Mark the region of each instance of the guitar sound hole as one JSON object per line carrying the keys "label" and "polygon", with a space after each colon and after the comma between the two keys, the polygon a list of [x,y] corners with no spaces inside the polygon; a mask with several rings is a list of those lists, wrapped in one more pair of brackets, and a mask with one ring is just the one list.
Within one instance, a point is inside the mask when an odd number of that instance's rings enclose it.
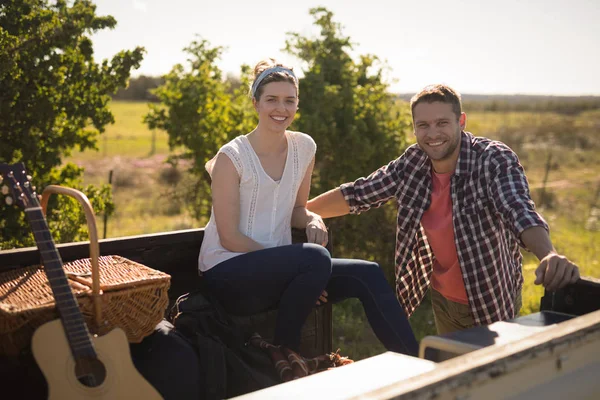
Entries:
{"label": "guitar sound hole", "polygon": [[95,358],[88,359],[81,359],[76,362],[75,371],[76,376],[79,382],[88,387],[96,387],[102,384],[106,377],[106,370],[103,363],[99,359]]}

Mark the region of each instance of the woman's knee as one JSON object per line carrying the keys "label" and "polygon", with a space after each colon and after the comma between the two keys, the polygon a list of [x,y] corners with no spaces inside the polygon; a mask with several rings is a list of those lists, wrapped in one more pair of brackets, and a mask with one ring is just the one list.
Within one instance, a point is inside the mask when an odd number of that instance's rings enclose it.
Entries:
{"label": "woman's knee", "polygon": [[332,263],[331,256],[328,250],[324,247],[316,244],[310,243],[304,243],[302,246],[302,251],[301,255],[306,261],[306,267],[313,271],[319,271],[328,276],[331,275],[332,267]]}

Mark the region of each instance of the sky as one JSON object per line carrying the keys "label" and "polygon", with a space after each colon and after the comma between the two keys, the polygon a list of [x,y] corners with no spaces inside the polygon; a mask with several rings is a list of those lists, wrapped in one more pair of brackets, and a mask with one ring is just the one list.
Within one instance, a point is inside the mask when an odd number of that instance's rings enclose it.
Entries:
{"label": "sky", "polygon": [[393,93],[413,93],[431,83],[446,83],[462,93],[485,94],[600,95],[600,0],[411,0],[298,0],[292,1],[254,0],[95,0],[98,15],[111,15],[117,19],[116,29],[96,32],[92,37],[97,60],[109,58],[121,50],[143,46],[147,50],[141,67],[131,75],[157,75],[166,74],[177,63],[185,64],[187,58],[182,49],[199,37],[208,40],[212,46],[223,46],[225,50],[217,65],[223,72],[238,75],[242,64],[254,65],[263,58],[273,57],[301,71],[301,62],[283,51],[288,31],[314,38],[318,34],[309,11],[312,7],[324,6],[334,14],[334,20],[342,25],[342,33],[353,41],[352,56],[356,58],[364,53],[376,55],[387,64],[386,79]]}

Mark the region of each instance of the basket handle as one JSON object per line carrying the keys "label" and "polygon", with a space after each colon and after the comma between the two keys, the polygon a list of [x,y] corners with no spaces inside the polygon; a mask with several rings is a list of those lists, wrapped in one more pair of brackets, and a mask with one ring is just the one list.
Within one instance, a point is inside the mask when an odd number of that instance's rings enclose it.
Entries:
{"label": "basket handle", "polygon": [[66,195],[75,198],[81,204],[85,213],[87,223],[90,242],[90,255],[92,270],[92,297],[94,305],[95,315],[95,321],[98,328],[101,324],[102,318],[102,309],[100,301],[100,297],[99,260],[99,248],[97,232],[96,221],[92,206],[87,196],[80,191],[72,188],[56,185],[47,185],[42,193],[41,202],[42,211],[45,216],[48,201],[51,194],[53,193]]}

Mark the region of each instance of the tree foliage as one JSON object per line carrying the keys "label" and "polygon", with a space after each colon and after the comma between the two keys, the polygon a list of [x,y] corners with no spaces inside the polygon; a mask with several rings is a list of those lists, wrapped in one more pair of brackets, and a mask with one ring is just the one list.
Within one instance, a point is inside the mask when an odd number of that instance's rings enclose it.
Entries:
{"label": "tree foliage", "polygon": [[242,66],[242,84],[232,89],[230,81],[224,80],[222,73],[215,63],[222,53],[223,47],[212,47],[208,41],[201,39],[192,42],[184,51],[189,55],[187,68],[178,63],[164,78],[164,83],[152,92],[160,100],[160,104],[150,104],[150,111],[144,119],[151,129],[159,128],[168,132],[170,149],[176,150],[176,155],[171,157],[171,163],[177,163],[181,160],[188,161],[194,182],[186,182],[187,189],[182,195],[193,199],[190,203],[193,213],[199,219],[206,218],[210,212],[210,180],[204,166],[217,152],[221,146],[236,136],[247,133],[254,128],[257,122],[247,95],[249,67]]}
{"label": "tree foliage", "polygon": [[[406,146],[405,135],[410,126],[410,117],[406,108],[398,106],[394,95],[390,93],[384,78],[386,66],[375,55],[362,55],[355,62],[348,52],[352,49],[350,38],[343,35],[341,26],[333,20],[333,13],[324,8],[312,8],[309,13],[314,17],[316,27],[320,30],[317,37],[311,38],[295,33],[290,33],[286,42],[286,50],[300,59],[305,67],[304,76],[300,83],[300,115],[296,122],[296,128],[311,135],[317,143],[317,152],[312,193],[319,194],[346,182],[368,174],[398,156]],[[383,265],[389,278],[393,277],[395,225],[394,207],[383,207],[358,217],[348,217],[335,219],[330,222],[334,234],[336,252],[341,256],[376,260]]]}
{"label": "tree foliage", "polygon": [[[407,104],[396,101],[398,97],[389,92],[385,77],[386,65],[373,55],[361,55],[355,60],[350,55],[352,44],[350,38],[344,35],[340,25],[333,20],[333,14],[325,8],[312,8],[310,12],[320,33],[315,37],[307,37],[294,32],[287,35],[286,50],[302,61],[304,77],[300,82],[300,114],[295,126],[299,130],[310,134],[317,142],[317,152],[311,192],[316,195],[368,174],[400,155],[406,146],[406,133],[410,128],[411,122]],[[391,203],[359,216],[348,216],[328,221],[332,233],[334,256],[372,260],[379,263],[390,283],[394,283],[394,253],[396,229],[395,208]],[[334,305],[334,344],[356,360],[379,353],[385,350],[369,329],[362,307],[358,301],[350,301]],[[413,323],[419,324],[420,318],[412,319]]]}
{"label": "tree foliage", "polygon": [[[90,35],[97,31],[115,26],[116,22],[112,16],[96,16],[93,2],[85,0],[49,2],[45,0],[13,0],[4,2],[0,6],[0,106],[3,115],[0,121],[0,161],[11,163],[22,160],[40,189],[49,184],[62,184],[81,189],[83,170],[75,165],[61,165],[63,157],[68,156],[73,149],[95,148],[97,138],[107,124],[115,121],[108,107],[111,94],[125,85],[132,68],[138,68],[144,50],[138,47],[132,51],[121,51],[109,61],[95,62]],[[56,241],[79,240],[82,236],[81,224],[85,220],[79,207],[67,199],[53,197],[50,204],[53,216],[49,220]],[[0,208],[1,248],[34,244],[21,211],[1,204]],[[111,211],[110,187],[97,188],[89,186],[84,191],[91,200],[96,212]]]}

